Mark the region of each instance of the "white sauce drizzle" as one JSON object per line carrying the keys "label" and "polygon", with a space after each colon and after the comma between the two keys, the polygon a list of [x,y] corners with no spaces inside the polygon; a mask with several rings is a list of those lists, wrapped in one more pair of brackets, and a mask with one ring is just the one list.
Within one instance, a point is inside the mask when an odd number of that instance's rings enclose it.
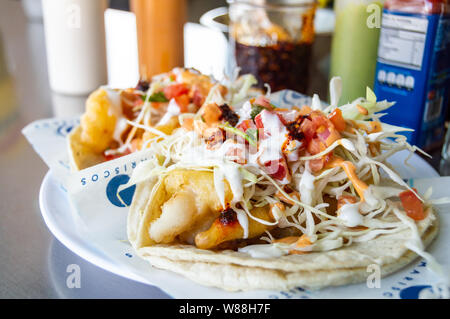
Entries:
{"label": "white sauce drizzle", "polygon": [[235,212],[236,210],[237,218],[239,223],[243,229],[244,233],[243,235],[243,239],[247,239],[249,234],[249,222],[248,217],[245,211],[242,211],[244,210],[234,208]]}
{"label": "white sauce drizzle", "polygon": [[344,204],[339,210],[338,218],[343,221],[344,225],[348,227],[355,227],[362,224],[363,222],[363,218],[359,211],[359,203],[354,203],[356,204]]}
{"label": "white sauce drizzle", "polygon": [[224,174],[223,176],[222,170],[217,167],[215,167],[214,170],[214,185],[216,192],[218,196],[223,209],[225,209],[225,205],[224,182]]}
{"label": "white sauce drizzle", "polygon": [[264,110],[260,114],[261,118],[264,128],[264,134],[270,134],[270,135],[260,140],[259,150],[257,154],[259,155],[259,160],[262,164],[266,163],[270,161],[276,161],[282,158],[282,147],[287,137],[288,132],[286,128],[282,123],[279,118],[277,114]]}
{"label": "white sauce drizzle", "polygon": [[180,108],[175,99],[173,97],[169,102],[166,113],[164,115],[158,123],[157,125],[164,125],[168,123],[173,116],[177,116],[181,114]]}
{"label": "white sauce drizzle", "polygon": [[245,253],[250,255],[251,257],[256,258],[267,258],[280,257],[287,254],[287,251],[282,250],[282,249],[275,245],[271,244],[258,244],[256,245],[251,245],[241,248],[238,249],[239,252]]}
{"label": "white sauce drizzle", "polygon": [[111,108],[109,108],[108,113],[109,115],[113,115],[117,117],[118,118],[122,116],[121,99],[121,95],[120,91],[112,89],[106,86],[101,86],[101,90],[102,88],[106,93],[111,105]]}
{"label": "white sauce drizzle", "polygon": [[105,86],[100,87],[107,93],[107,96],[111,106],[108,110],[108,114],[116,117],[116,121],[115,128],[113,134],[113,139],[118,142],[123,147],[123,143],[121,139],[122,134],[128,125],[127,120],[123,115],[121,103],[121,94],[119,90],[115,90]]}
{"label": "white sauce drizzle", "polygon": [[299,185],[299,189],[301,200],[304,204],[311,205],[313,199],[312,198],[313,193],[314,189],[314,182],[315,178],[308,169],[309,165],[310,164],[306,163],[304,172],[303,173],[300,180]]}
{"label": "white sauce drizzle", "polygon": [[230,185],[231,190],[233,194],[233,198],[232,203],[237,203],[241,201],[243,197],[243,192],[242,178],[241,173],[238,166],[236,165],[224,163],[219,166],[225,176],[226,179]]}
{"label": "white sauce drizzle", "polygon": [[123,143],[121,139],[121,136],[124,131],[128,126],[128,123],[126,118],[122,117],[118,118],[117,119],[114,132],[113,135],[113,139],[118,142],[121,146]]}
{"label": "white sauce drizzle", "polygon": [[246,101],[241,108],[238,109],[236,113],[238,114],[239,118],[239,122],[238,124],[244,120],[252,118],[251,117],[251,112],[252,106],[250,102],[248,101]]}

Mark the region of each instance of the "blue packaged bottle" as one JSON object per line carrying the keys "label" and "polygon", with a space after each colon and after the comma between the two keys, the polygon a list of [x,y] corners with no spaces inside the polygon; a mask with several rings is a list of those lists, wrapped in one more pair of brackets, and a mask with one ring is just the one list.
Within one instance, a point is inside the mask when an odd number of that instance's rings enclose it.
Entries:
{"label": "blue packaged bottle", "polygon": [[409,142],[429,151],[442,145],[445,132],[444,123],[449,103],[450,87],[450,5],[448,0],[387,0],[384,5],[378,51],[374,90],[379,100],[385,99],[397,102],[383,118],[385,122],[414,129],[414,132],[405,133]]}

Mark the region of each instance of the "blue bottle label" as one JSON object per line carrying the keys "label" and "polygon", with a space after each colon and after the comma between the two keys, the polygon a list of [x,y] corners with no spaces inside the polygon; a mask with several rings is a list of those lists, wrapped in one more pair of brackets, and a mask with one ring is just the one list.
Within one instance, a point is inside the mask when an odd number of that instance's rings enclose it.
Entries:
{"label": "blue bottle label", "polygon": [[403,126],[414,129],[416,131],[405,134],[410,142],[424,148],[430,148],[442,141],[444,133],[444,118],[449,93],[450,65],[450,17],[437,14],[416,14],[396,12],[385,9],[383,12],[374,89],[378,99],[382,100],[397,101],[396,105],[389,110],[389,114],[383,117],[383,121],[391,124]]}

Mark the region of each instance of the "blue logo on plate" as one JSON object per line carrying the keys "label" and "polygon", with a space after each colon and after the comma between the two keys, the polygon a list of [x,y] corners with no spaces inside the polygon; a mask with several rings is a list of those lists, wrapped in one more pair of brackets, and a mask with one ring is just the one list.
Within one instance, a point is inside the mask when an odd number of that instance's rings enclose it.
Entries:
{"label": "blue logo on plate", "polygon": [[431,286],[429,285],[419,285],[417,286],[411,286],[407,288],[401,290],[399,294],[400,299],[418,299],[419,297],[419,295],[422,290],[431,288]]}
{"label": "blue logo on plate", "polygon": [[69,124],[64,121],[62,124],[57,127],[56,133],[61,136],[64,137],[68,135],[72,130],[74,126],[74,125]]}
{"label": "blue logo on plate", "polygon": [[107,197],[112,204],[118,207],[125,207],[130,205],[135,191],[136,186],[134,185],[124,189],[117,193],[119,186],[125,184],[129,181],[130,177],[124,174],[116,176],[110,180],[108,184],[106,189],[106,193]]}

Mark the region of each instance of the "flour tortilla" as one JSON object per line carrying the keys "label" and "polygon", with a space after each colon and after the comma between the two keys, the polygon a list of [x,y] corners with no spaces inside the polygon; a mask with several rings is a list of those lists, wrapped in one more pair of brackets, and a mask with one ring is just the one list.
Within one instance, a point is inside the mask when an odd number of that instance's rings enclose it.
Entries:
{"label": "flour tortilla", "polygon": [[90,148],[83,143],[81,139],[82,127],[79,125],[71,131],[67,138],[67,144],[69,155],[70,166],[72,171],[78,171],[101,163],[105,161],[103,154],[96,153]]}
{"label": "flour tortilla", "polygon": [[[158,178],[138,184],[135,197],[129,211],[127,228],[129,240],[139,256],[147,260],[155,267],[172,271],[203,285],[216,287],[231,291],[259,289],[278,290],[290,289],[299,286],[310,289],[318,289],[330,286],[334,286],[364,282],[371,273],[366,271],[368,266],[374,264],[380,265],[381,276],[385,276],[394,272],[408,264],[418,256],[407,248],[403,245],[411,238],[412,233],[410,229],[406,229],[394,234],[382,235],[368,242],[356,243],[335,250],[323,252],[313,252],[301,255],[290,255],[273,258],[254,258],[244,253],[228,250],[218,252],[198,249],[190,245],[166,245],[156,244],[149,238],[148,231],[150,223],[157,218],[148,208],[163,204],[158,202],[163,196],[159,195]],[[431,209],[426,218],[416,224],[425,246],[429,245],[438,233],[438,217]]]}

